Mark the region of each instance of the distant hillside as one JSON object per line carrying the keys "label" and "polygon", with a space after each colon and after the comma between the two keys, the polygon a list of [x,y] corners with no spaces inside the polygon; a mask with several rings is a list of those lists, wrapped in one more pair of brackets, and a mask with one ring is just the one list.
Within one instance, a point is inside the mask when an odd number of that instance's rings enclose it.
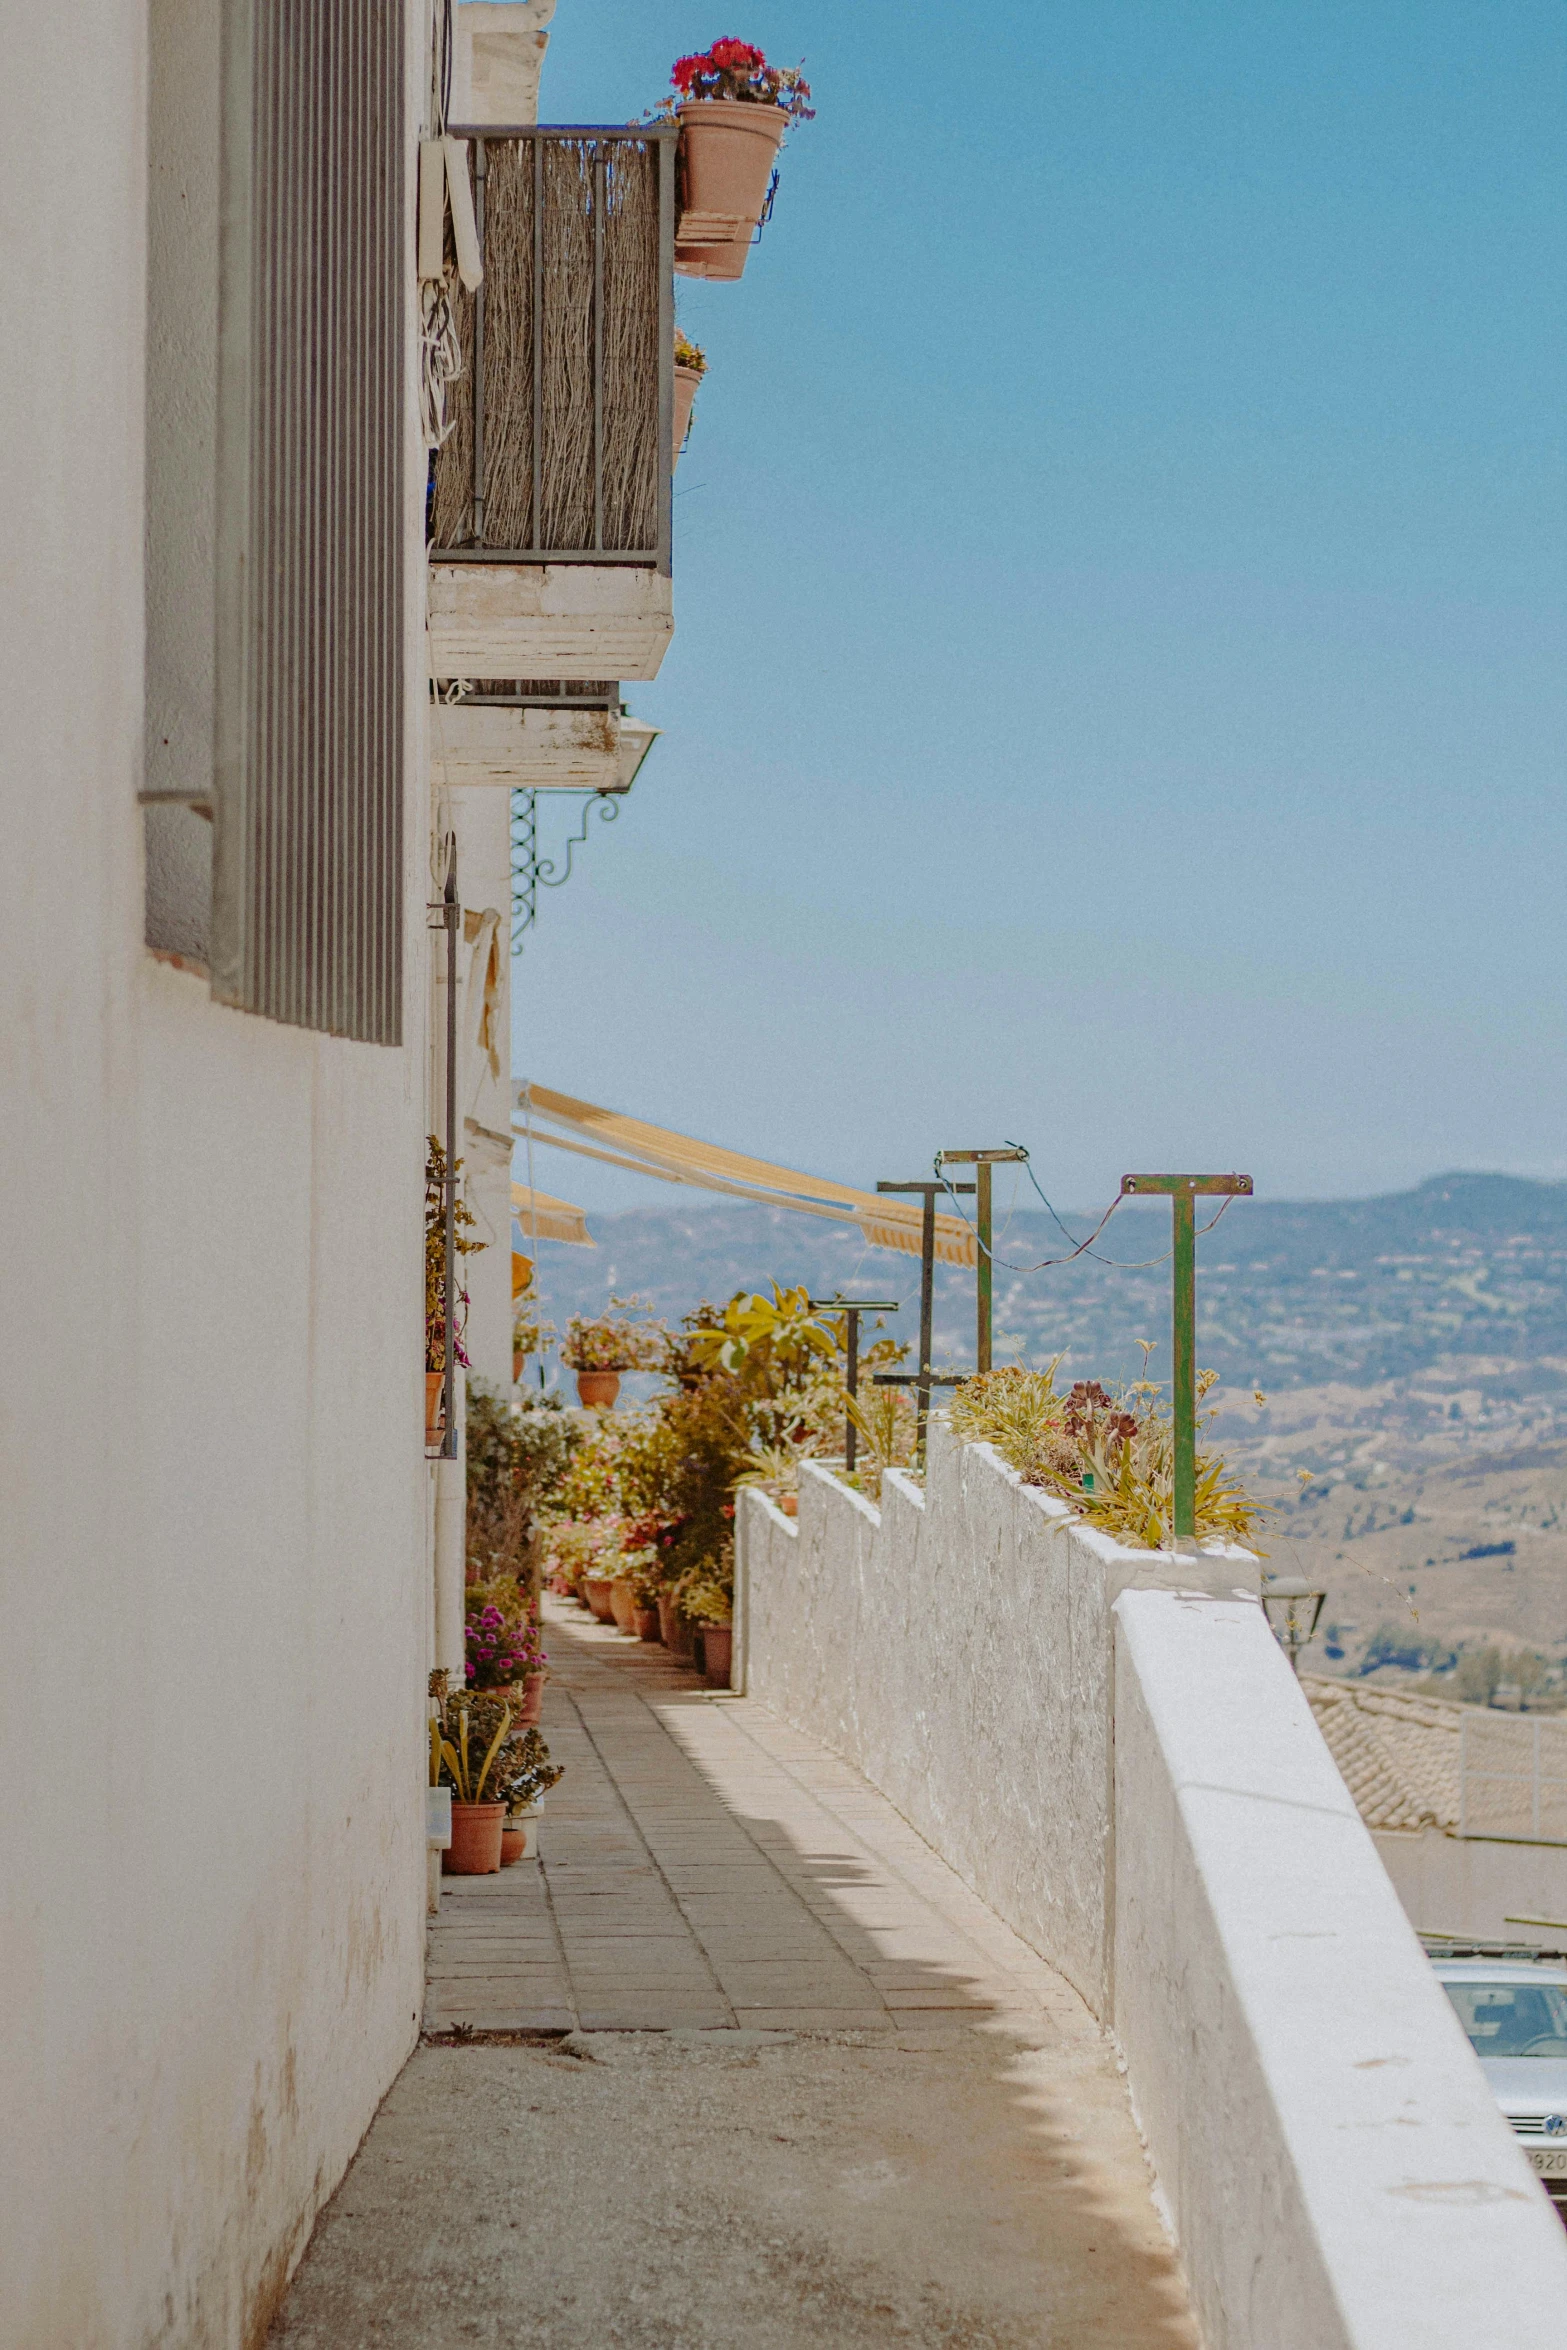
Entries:
{"label": "distant hillside", "polygon": [[[1278,1391],[1339,1381],[1354,1387],[1406,1379],[1452,1358],[1484,1358],[1499,1389],[1559,1385],[1567,1375],[1567,1186],[1496,1175],[1454,1175],[1377,1199],[1318,1203],[1236,1202],[1199,1245],[1200,1355],[1230,1386]],[[908,1300],[897,1333],[912,1336],[918,1284],[917,1259],[864,1246],[856,1230],[769,1208],[708,1203],[590,1218],[596,1250],[544,1247],[542,1273],[551,1318],[600,1307],[612,1291],[648,1293],[671,1320],[703,1297],[717,1299],[774,1280]],[[1012,1271],[1064,1253],[1068,1245],[1042,1209],[1017,1213],[997,1245],[997,1333],[1032,1362],[1064,1351],[1067,1375],[1133,1376],[1141,1361],[1138,1339],[1154,1340],[1153,1375],[1168,1374],[1169,1263],[1136,1265],[1168,1251],[1168,1210],[1138,1206],[1117,1212],[1093,1255],[1038,1271]],[[956,1368],[972,1361],[973,1273],[938,1269],[937,1354]],[[1066,1216],[1075,1235],[1087,1234],[1092,1217]]]}

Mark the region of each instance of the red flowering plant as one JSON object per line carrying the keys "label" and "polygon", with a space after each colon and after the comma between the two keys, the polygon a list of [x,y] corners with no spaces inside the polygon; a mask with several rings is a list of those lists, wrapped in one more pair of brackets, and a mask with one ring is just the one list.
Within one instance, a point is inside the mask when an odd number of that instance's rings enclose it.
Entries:
{"label": "red flowering plant", "polygon": [[671,81],[678,98],[665,106],[715,99],[737,100],[778,107],[793,120],[812,119],[815,111],[809,104],[811,91],[800,70],[769,66],[762,51],[749,43],[726,37],[715,41],[707,52],[678,59],[672,70]]}

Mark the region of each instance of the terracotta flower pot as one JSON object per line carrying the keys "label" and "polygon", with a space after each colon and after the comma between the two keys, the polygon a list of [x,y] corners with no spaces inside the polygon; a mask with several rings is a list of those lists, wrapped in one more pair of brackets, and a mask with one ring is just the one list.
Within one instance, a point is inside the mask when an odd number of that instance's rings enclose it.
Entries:
{"label": "terracotta flower pot", "polygon": [[694,1659],[695,1628],[674,1604],[669,1603],[667,1618],[665,1614],[666,1602],[660,1601],[661,1623],[665,1644],[677,1661],[691,1665]]}
{"label": "terracotta flower pot", "polygon": [[502,1868],[512,1865],[525,1857],[527,1838],[525,1825],[508,1814],[503,1823],[500,1848],[500,1864]]}
{"label": "terracotta flower pot", "polygon": [[518,1710],[518,1721],[526,1726],[537,1726],[541,1719],[542,1705],[546,1674],[541,1671],[525,1675],[522,1684],[522,1693]]}
{"label": "terracotta flower pot", "polygon": [[783,109],[732,98],[688,102],[678,109],[682,187],[681,211],[676,230],[675,267],[684,274],[734,280],[743,274],[752,236],[761,216],[777,154],[788,121]]}
{"label": "terracotta flower pot", "polygon": [[708,1623],[703,1626],[704,1669],[706,1681],[710,1687],[727,1689],[731,1682],[732,1660],[732,1626]]}
{"label": "terracotta flower pot", "polygon": [[777,1505],[782,1514],[790,1518],[798,1518],[798,1493],[779,1494]]}
{"label": "terracotta flower pot", "polygon": [[590,1575],[583,1577],[583,1586],[588,1606],[597,1620],[608,1622],[613,1620],[612,1581],[609,1577]]}
{"label": "terracotta flower pot", "polygon": [[673,453],[677,462],[689,429],[694,400],[701,380],[701,371],[677,362],[674,368],[674,404]]}
{"label": "terracotta flower pot", "polygon": [[620,1390],[621,1374],[615,1371],[578,1371],[574,1374],[579,1402],[584,1408],[607,1409],[613,1408]]}
{"label": "terracotta flower pot", "polygon": [[443,1853],[442,1866],[446,1873],[463,1874],[497,1873],[501,1865],[501,1840],[506,1810],[505,1802],[466,1804],[454,1801],[451,1808],[451,1846]]}
{"label": "terracotta flower pot", "polygon": [[425,1439],[427,1446],[433,1446],[440,1441],[444,1432],[444,1372],[427,1370],[425,1376]]}
{"label": "terracotta flower pot", "polygon": [[612,1578],[610,1589],[612,1616],[617,1627],[622,1633],[634,1634],[635,1602],[634,1585],[629,1577]]}
{"label": "terracotta flower pot", "polygon": [[656,1644],[662,1641],[661,1612],[657,1605],[644,1605],[639,1603],[634,1610],[634,1629],[639,1641]]}
{"label": "terracotta flower pot", "polygon": [[674,1651],[676,1637],[677,1611],[673,1598],[666,1593],[660,1592],[657,1602],[660,1636],[664,1645]]}

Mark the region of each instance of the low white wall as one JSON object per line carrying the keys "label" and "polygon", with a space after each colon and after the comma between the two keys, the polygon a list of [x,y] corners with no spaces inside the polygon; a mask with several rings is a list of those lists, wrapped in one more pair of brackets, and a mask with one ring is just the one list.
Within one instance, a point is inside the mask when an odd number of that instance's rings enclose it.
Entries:
{"label": "low white wall", "polygon": [[[1374,1832],[1373,1841],[1408,1917],[1418,1931],[1559,1945],[1567,1934],[1567,1846],[1455,1837],[1430,1827],[1417,1833]],[[1524,1927],[1507,1920],[1521,1916],[1557,1920],[1561,1933]]]}
{"label": "low white wall", "polygon": [[797,1522],[749,1491],[738,1514],[737,1657],[745,1689],[855,1763],[1009,1924],[1072,1980],[1125,2046],[1131,2089],[1209,2350],[1445,2350],[1558,2338],[1567,2244],[1494,2103],[1255,1601],[1256,1561],[1216,1547],[1191,1558],[1126,1550],[1090,1532],[980,1447],[957,1448],[937,1425],[925,1490],[891,1476],[880,1513],[817,1468],[804,1476]]}

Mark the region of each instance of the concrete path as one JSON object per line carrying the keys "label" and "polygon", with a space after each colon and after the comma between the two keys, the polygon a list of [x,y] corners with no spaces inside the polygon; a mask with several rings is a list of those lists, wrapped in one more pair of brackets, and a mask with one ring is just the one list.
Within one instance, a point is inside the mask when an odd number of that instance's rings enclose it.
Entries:
{"label": "concrete path", "polygon": [[793,2345],[941,2345],[943,2350],[1196,2350],[1180,2277],[1152,2207],[1146,2168],[1112,2055],[1074,1992],[1001,1924],[858,1775],[753,1703],[707,1692],[666,1656],[552,1604],[545,1733],[568,1774],[548,1802],[541,1860],[486,1879],[448,1880],[431,1940],[427,2035],[391,2094],[316,2234],[272,2339],[287,2350],[444,2350],[474,2342],[568,2350],[793,2350]]}

